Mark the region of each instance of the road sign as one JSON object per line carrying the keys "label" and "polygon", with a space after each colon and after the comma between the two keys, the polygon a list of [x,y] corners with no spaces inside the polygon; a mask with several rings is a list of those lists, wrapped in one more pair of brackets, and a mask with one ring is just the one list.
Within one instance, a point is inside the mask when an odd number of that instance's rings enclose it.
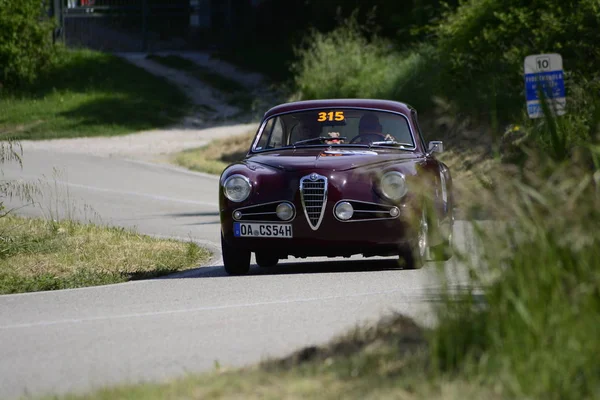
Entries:
{"label": "road sign", "polygon": [[527,108],[528,114],[530,118],[539,118],[543,116],[539,95],[542,94],[547,100],[549,107],[557,115],[565,115],[566,98],[564,82],[564,77],[561,54],[540,54],[527,56],[524,61],[525,85]]}

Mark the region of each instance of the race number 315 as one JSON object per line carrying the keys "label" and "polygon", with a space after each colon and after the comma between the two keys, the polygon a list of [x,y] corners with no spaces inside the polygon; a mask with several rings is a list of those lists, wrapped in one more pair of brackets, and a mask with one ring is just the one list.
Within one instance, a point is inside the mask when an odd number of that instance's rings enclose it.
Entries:
{"label": "race number 315", "polygon": [[342,121],[345,119],[343,111],[339,111],[335,112],[331,111],[333,112],[319,112],[317,121],[319,122],[332,121]]}

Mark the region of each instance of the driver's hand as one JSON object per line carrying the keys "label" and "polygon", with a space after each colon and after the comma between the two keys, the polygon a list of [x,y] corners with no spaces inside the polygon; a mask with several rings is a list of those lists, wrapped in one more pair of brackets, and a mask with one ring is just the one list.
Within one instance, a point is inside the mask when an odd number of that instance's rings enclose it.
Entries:
{"label": "driver's hand", "polygon": [[394,141],[396,140],[395,137],[389,134],[386,134],[384,138],[385,141]]}

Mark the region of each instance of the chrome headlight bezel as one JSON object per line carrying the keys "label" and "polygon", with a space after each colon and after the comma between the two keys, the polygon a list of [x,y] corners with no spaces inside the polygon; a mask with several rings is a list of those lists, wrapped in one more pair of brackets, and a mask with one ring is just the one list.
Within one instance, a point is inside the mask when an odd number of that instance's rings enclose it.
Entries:
{"label": "chrome headlight bezel", "polygon": [[[235,174],[230,176],[224,181],[223,186],[223,192],[226,198],[233,202],[239,203],[245,201],[249,197],[252,190],[253,186],[249,179],[245,176],[240,174]],[[231,189],[234,182],[243,182],[242,187],[244,187],[242,194],[236,196]]]}
{"label": "chrome headlight bezel", "polygon": [[336,218],[342,221],[347,221],[351,219],[354,214],[354,209],[351,203],[346,201],[341,201],[336,204],[334,208],[334,214]]}
{"label": "chrome headlight bezel", "polygon": [[[384,174],[381,178],[379,184],[379,190],[383,196],[393,201],[398,201],[402,199],[408,192],[408,187],[406,181],[405,175],[398,171],[389,171]],[[394,193],[386,181],[390,180],[395,180],[398,185],[399,189]]]}
{"label": "chrome headlight bezel", "polygon": [[[279,219],[283,221],[291,221],[295,216],[295,208],[293,204],[289,202],[280,202],[276,207],[276,214]],[[287,207],[287,211],[289,211],[289,214],[286,218],[283,214],[286,212],[282,210],[284,209],[283,208]]]}

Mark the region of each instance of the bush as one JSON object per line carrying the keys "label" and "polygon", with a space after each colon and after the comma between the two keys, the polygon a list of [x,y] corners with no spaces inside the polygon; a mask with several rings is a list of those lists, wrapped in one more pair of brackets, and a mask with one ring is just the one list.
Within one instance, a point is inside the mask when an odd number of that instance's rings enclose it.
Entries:
{"label": "bush", "polygon": [[389,97],[393,90],[394,80],[394,72],[398,59],[392,52],[387,42],[376,37],[371,40],[367,39],[365,33],[359,26],[355,18],[351,18],[327,35],[314,30],[305,40],[305,46],[297,50],[298,59],[292,66],[299,97],[305,99],[324,98]]}
{"label": "bush", "polygon": [[0,0],[0,87],[14,88],[33,82],[40,70],[49,64],[53,55],[52,32],[53,24],[44,14],[44,10],[39,0]]}
{"label": "bush", "polygon": [[500,120],[509,120],[522,114],[524,109],[523,82],[523,62],[525,55],[555,52],[562,54],[565,71],[572,74],[571,81],[576,82],[582,77],[593,79],[598,76],[597,66],[600,61],[600,49],[596,44],[600,39],[600,4],[595,0],[470,0],[463,3],[455,11],[449,12],[433,30],[436,35],[440,61],[444,62],[445,77],[439,93],[459,101],[463,109],[487,115],[491,110],[498,113]]}
{"label": "bush", "polygon": [[[526,110],[524,105],[523,58],[530,54],[557,52],[563,56],[569,97],[574,87],[597,81],[600,77],[596,67],[600,62],[600,48],[596,44],[600,39],[600,4],[595,0],[570,1],[550,0],[472,0],[462,2],[458,8],[450,7],[439,19],[441,5],[430,15],[436,18],[429,28],[415,27],[425,40],[424,31],[432,34],[427,44],[416,44],[400,53],[388,43],[359,28],[354,16],[329,33],[312,32],[306,41],[308,45],[297,53],[298,59],[293,67],[300,96],[306,98],[356,96],[394,98],[428,109],[432,107],[432,98],[439,97],[456,104],[457,109],[480,123],[501,125],[521,118]],[[404,48],[406,40],[402,37],[395,48]],[[592,86],[584,86],[585,90],[590,91]]]}
{"label": "bush", "polygon": [[440,72],[436,49],[430,45],[423,44],[403,52],[396,51],[391,42],[379,37],[359,26],[354,15],[331,32],[325,34],[314,30],[305,40],[305,46],[296,50],[297,60],[291,67],[295,77],[296,97],[303,99],[334,98],[379,98],[402,101],[410,104],[420,110],[426,110],[432,106],[432,100],[439,84]]}

